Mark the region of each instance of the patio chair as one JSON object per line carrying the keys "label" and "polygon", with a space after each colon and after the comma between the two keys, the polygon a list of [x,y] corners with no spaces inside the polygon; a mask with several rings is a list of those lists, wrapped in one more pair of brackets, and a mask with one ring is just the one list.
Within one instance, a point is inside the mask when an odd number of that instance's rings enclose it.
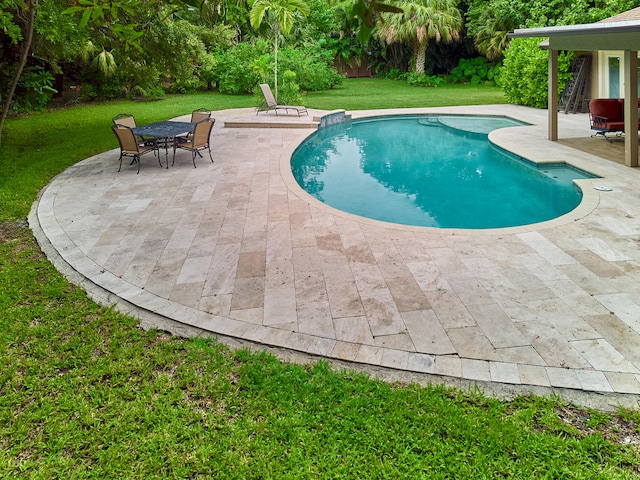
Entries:
{"label": "patio chair", "polygon": [[[122,113],[113,117],[112,120],[114,126],[124,126],[134,129],[137,125],[134,116],[131,114],[126,113]],[[148,146],[152,146],[154,144],[154,140],[146,139],[144,137],[138,136],[138,141]]]}
{"label": "patio chair", "polygon": [[[120,148],[119,168],[117,172],[120,172],[122,163],[123,156],[132,157],[132,164],[137,162],[137,174],[140,170],[140,158],[141,156],[150,152],[154,152],[154,157],[157,149],[156,144],[149,145],[141,144],[137,139],[131,128],[125,125],[114,125],[112,129],[118,140]],[[158,160],[161,166],[160,156],[158,154]]]}
{"label": "patio chair", "polygon": [[203,120],[210,118],[212,113],[210,110],[202,108],[198,109],[197,109],[192,112],[190,121],[193,123],[197,123]]}
{"label": "patio chair", "polygon": [[[209,119],[215,124],[215,119],[210,117],[212,113],[209,109],[200,108],[202,109],[197,109],[192,112],[190,122],[193,123],[198,123],[204,120]],[[189,138],[194,134],[191,132],[186,133],[188,134],[176,136],[175,139],[176,142],[181,143]]]}
{"label": "patio chair", "polygon": [[113,117],[112,121],[114,126],[118,126],[122,125],[126,126],[130,128],[135,128],[136,124],[134,116],[132,114],[122,113]]}
{"label": "patio chair", "polygon": [[[211,161],[213,163],[212,153],[210,147],[210,136],[215,120],[210,118],[206,118],[197,123],[191,136],[184,138],[184,140],[175,144],[176,148],[187,150],[192,153],[192,161],[195,169],[196,168],[195,159],[196,155],[202,156],[200,152],[201,150],[208,149]],[[175,154],[173,163],[175,162]]]}
{"label": "patio chair", "polygon": [[295,111],[299,116],[302,114],[308,115],[307,108],[303,106],[293,106],[282,103],[281,104],[277,103],[274,97],[270,87],[268,84],[259,84],[261,89],[265,100],[257,109],[256,115],[261,111],[265,111],[274,110],[277,116],[279,111],[284,110],[288,115],[288,111],[291,110]]}

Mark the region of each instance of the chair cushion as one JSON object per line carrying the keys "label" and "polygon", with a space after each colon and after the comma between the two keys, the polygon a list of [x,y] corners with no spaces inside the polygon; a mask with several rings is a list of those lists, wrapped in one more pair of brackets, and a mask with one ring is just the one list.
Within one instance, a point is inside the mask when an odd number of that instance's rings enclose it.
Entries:
{"label": "chair cushion", "polygon": [[622,99],[594,99],[590,101],[589,106],[590,113],[597,116],[604,117],[610,122],[624,122],[624,103]]}

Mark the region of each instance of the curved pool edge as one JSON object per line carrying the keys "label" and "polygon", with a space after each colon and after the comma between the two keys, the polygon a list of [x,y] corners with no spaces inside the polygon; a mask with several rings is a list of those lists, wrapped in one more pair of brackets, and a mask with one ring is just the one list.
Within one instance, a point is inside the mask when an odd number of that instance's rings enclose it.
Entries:
{"label": "curved pool edge", "polygon": [[[528,124],[519,126],[511,126],[497,129],[489,133],[489,141],[504,150],[527,160],[537,165],[548,163],[563,163],[596,176],[600,178],[574,180],[575,184],[579,187],[582,193],[582,199],[576,207],[563,215],[546,221],[516,226],[480,229],[448,228],[408,225],[372,219],[344,211],[331,206],[319,200],[311,195],[302,188],[294,177],[291,166],[291,158],[300,145],[316,131],[308,132],[291,141],[280,157],[280,170],[282,178],[289,190],[301,199],[326,213],[363,224],[408,232],[440,232],[447,235],[467,235],[471,233],[483,235],[502,235],[523,233],[565,225],[582,219],[588,215],[598,206],[601,194],[592,188],[594,183],[606,182],[606,175],[602,174],[580,165],[580,162],[569,162],[562,160],[554,160],[548,157],[542,158],[532,158],[513,147],[518,144],[511,141],[504,141],[505,131],[528,129],[539,130],[540,126],[506,114],[493,114],[497,116],[506,116]],[[403,111],[398,109],[391,111],[397,113],[381,113],[381,111],[371,111],[370,115],[359,112],[350,112],[353,119],[360,119],[400,115],[439,114],[464,115],[459,111],[443,112],[437,109],[407,109]],[[480,113],[467,113],[467,115],[479,115]]]}

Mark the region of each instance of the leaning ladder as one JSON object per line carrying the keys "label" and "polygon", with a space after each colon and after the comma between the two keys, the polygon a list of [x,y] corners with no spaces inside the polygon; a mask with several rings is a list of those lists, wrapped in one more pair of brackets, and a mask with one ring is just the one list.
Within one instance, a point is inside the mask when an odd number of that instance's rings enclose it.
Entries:
{"label": "leaning ladder", "polygon": [[591,57],[587,56],[580,56],[575,59],[572,65],[572,79],[567,82],[565,89],[559,103],[559,109],[564,111],[564,113],[583,111],[588,74],[590,69],[590,63]]}

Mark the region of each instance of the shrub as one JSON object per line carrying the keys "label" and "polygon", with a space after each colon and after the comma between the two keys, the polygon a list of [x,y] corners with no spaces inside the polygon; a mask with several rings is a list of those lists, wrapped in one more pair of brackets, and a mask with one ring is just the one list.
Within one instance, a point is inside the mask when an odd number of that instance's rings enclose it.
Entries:
{"label": "shrub", "polygon": [[295,72],[288,70],[283,73],[283,82],[279,85],[278,96],[278,101],[281,103],[285,103],[289,105],[300,105],[304,103],[300,92],[300,88],[296,81],[297,76]]}
{"label": "shrub", "polygon": [[421,74],[413,72],[408,72],[403,77],[409,84],[413,86],[428,87],[436,87],[440,85],[446,81],[443,77],[435,75]]}
{"label": "shrub", "polygon": [[[504,59],[499,82],[510,102],[537,108],[547,108],[548,98],[548,51],[540,48],[540,39],[531,38],[514,39],[507,50],[505,50]],[[570,66],[573,56],[573,52],[558,54],[558,86],[559,92],[563,91],[566,83],[571,77]]]}
{"label": "shrub", "polygon": [[283,72],[288,71],[295,72],[297,77],[298,84],[303,91],[314,91],[327,90],[337,85],[345,78],[337,72],[333,65],[333,58],[331,52],[326,49],[321,49],[316,44],[300,47],[287,47],[282,50],[279,56],[279,71]]}
{"label": "shrub", "polygon": [[222,51],[217,51],[214,55],[215,59],[212,62],[209,78],[217,83],[220,93],[235,94],[249,93],[253,92],[255,87],[261,80],[260,74],[254,70],[254,63],[260,56],[270,53],[270,46],[265,41],[260,41],[255,43],[245,42],[240,43],[229,49]]}
{"label": "shrub", "polygon": [[[29,66],[24,68],[16,89],[15,95],[11,104],[11,109],[17,112],[21,112],[37,110],[42,110],[47,104],[56,91],[53,87],[54,78],[52,74],[40,66]],[[0,82],[0,86],[5,87],[13,76],[15,71],[16,65],[10,65],[3,69],[0,63],[0,74],[2,74],[2,79]]]}
{"label": "shrub", "polygon": [[461,59],[456,67],[451,70],[447,78],[449,83],[466,83],[477,84],[484,83],[495,84],[501,67],[500,64],[490,62],[484,57],[477,57],[469,59]]}

